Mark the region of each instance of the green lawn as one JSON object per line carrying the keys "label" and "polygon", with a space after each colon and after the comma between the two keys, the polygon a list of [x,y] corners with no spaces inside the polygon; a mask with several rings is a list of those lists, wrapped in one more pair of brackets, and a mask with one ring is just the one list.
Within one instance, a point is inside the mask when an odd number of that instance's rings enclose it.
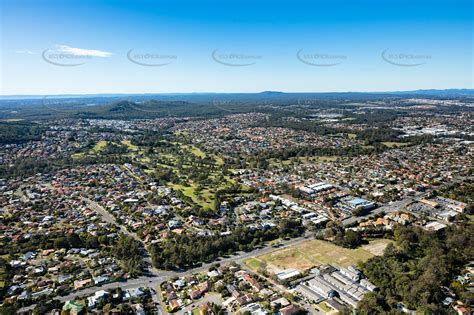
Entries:
{"label": "green lawn", "polygon": [[101,141],[103,140],[99,141],[98,141],[90,151],[93,153],[98,153],[102,151],[107,145],[108,142],[106,141]]}
{"label": "green lawn", "polygon": [[[213,209],[215,200],[214,195],[209,189],[204,189],[200,191],[197,191],[197,185],[193,183],[189,186],[182,185],[170,183],[169,186],[176,190],[180,191],[186,196],[190,197],[193,201],[204,209]],[[201,196],[201,198],[198,197]]]}
{"label": "green lawn", "polygon": [[244,261],[244,263],[250,268],[255,271],[257,271],[260,267],[262,264],[262,262],[254,258],[250,258]]}
{"label": "green lawn", "polygon": [[178,142],[170,142],[174,145],[178,146],[183,149],[185,150],[189,150],[191,153],[200,158],[204,158],[206,157],[206,153],[200,149],[192,145],[185,144]]}
{"label": "green lawn", "polygon": [[213,157],[215,160],[217,164],[217,165],[221,166],[224,165],[224,161],[220,156],[214,155],[213,156]]}
{"label": "green lawn", "polygon": [[85,152],[76,153],[71,155],[72,158],[76,159],[80,158],[84,158],[87,155],[96,155],[96,154],[101,152],[107,145],[108,142],[106,141],[101,140],[96,143],[95,144],[91,149]]}
{"label": "green lawn", "polygon": [[124,140],[122,141],[121,142],[121,143],[127,146],[128,150],[133,151],[139,151],[139,147],[135,145],[132,144],[130,140]]}
{"label": "green lawn", "polygon": [[205,158],[206,157],[206,153],[205,153],[200,149],[194,146],[191,146],[191,153],[192,153],[197,156],[201,158]]}
{"label": "green lawn", "polygon": [[[142,148],[133,145],[128,141],[121,141],[132,151],[143,155],[139,157],[141,162],[145,163],[149,169],[144,170],[148,174],[153,174],[155,168],[164,168],[172,170],[182,181],[178,184],[170,181],[166,185],[176,191],[180,192],[185,196],[189,197],[192,201],[191,205],[196,205],[204,209],[209,210],[214,209],[215,203],[215,192],[220,189],[228,188],[236,182],[229,176],[225,174],[221,180],[217,179],[222,175],[221,168],[212,166],[221,166],[225,163],[221,156],[214,154],[210,155],[195,146],[177,141],[173,141],[161,140],[172,145],[173,149],[168,150],[164,147],[156,157],[152,155],[148,156]],[[199,171],[207,177],[207,180],[202,182],[203,186],[199,187],[199,183],[188,177],[192,167],[200,167]],[[195,157],[200,158],[209,158],[215,160],[209,166],[208,163],[199,166],[189,163],[189,160],[195,160]],[[244,190],[249,187],[243,187]]]}
{"label": "green lawn", "polygon": [[[125,145],[130,153],[133,154],[144,154],[144,150],[139,148],[138,146],[132,144],[130,140],[124,140],[119,143],[101,140],[94,144],[94,146],[90,149],[83,152],[72,154],[71,157],[75,159],[82,158],[86,156],[93,156],[98,154],[104,150],[109,143],[119,145]],[[148,163],[149,159],[145,157],[141,160]]]}

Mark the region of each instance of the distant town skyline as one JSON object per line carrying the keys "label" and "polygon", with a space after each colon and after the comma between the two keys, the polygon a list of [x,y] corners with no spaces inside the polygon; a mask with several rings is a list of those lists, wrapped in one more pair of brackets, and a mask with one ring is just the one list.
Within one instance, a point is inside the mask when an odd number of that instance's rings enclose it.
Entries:
{"label": "distant town skyline", "polygon": [[2,17],[1,82],[1,95],[24,95],[121,93],[259,92],[268,90],[290,92],[375,92],[426,89],[473,88],[472,56],[473,14],[471,1],[398,1],[387,3],[375,1],[298,1],[294,2],[276,1],[247,1],[224,3],[205,1],[197,3],[185,1],[69,1],[22,1],[2,0]]}

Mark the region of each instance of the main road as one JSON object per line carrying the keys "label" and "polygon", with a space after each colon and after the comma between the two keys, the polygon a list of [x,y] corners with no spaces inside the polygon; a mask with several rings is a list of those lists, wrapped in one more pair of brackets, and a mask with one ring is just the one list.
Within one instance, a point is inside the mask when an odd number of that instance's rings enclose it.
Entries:
{"label": "main road", "polygon": [[[269,245],[265,247],[258,248],[248,252],[239,252],[228,257],[223,257],[213,262],[204,264],[202,266],[186,270],[182,272],[174,271],[160,271],[150,276],[141,276],[141,277],[120,282],[113,282],[97,286],[90,287],[76,291],[67,295],[54,297],[59,301],[64,302],[89,296],[100,290],[108,290],[116,288],[120,288],[123,290],[131,289],[141,287],[147,287],[155,290],[161,283],[177,276],[184,276],[206,271],[215,263],[227,263],[234,262],[241,263],[248,258],[265,254],[278,250],[296,245],[308,240],[309,235],[306,235],[301,237],[288,240],[287,241],[283,240],[277,248]],[[20,313],[30,311],[36,306],[32,305],[27,307],[21,308],[18,312]],[[160,305],[158,308],[160,313],[164,313]]]}
{"label": "main road", "polygon": [[63,302],[91,295],[100,290],[107,290],[116,288],[129,289],[140,287],[147,287],[155,289],[164,281],[177,276],[184,276],[205,271],[209,269],[214,263],[224,263],[235,262],[240,263],[249,258],[255,256],[266,254],[279,249],[285,248],[299,244],[307,240],[308,236],[304,236],[286,241],[283,240],[277,248],[270,246],[255,249],[248,252],[239,252],[231,256],[218,259],[219,260],[209,263],[203,264],[202,266],[186,270],[182,272],[176,271],[161,271],[157,274],[149,276],[142,276],[138,278],[128,280],[121,282],[115,282],[104,284],[100,286],[96,286],[83,289],[64,296],[59,296],[55,298]]}

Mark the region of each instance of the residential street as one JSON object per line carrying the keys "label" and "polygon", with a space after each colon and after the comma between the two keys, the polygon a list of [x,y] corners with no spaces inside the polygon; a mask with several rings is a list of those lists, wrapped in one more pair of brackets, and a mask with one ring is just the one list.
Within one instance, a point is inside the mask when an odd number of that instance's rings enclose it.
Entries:
{"label": "residential street", "polygon": [[[281,245],[277,248],[270,246],[259,248],[249,252],[241,252],[226,258],[222,258],[213,262],[205,264],[200,267],[187,270],[183,272],[169,271],[159,271],[153,276],[148,277],[144,276],[138,278],[120,282],[113,282],[99,286],[95,286],[83,289],[64,296],[58,296],[57,299],[63,302],[91,295],[100,290],[107,290],[120,287],[123,290],[141,287],[148,287],[156,290],[161,283],[175,276],[182,276],[202,272],[207,270],[214,264],[218,262],[222,264],[233,262],[241,263],[248,258],[261,255],[302,243],[303,242],[309,240],[308,236],[304,236],[286,241],[281,241]],[[24,312],[33,309],[35,305],[31,305],[31,306],[20,309],[19,312]]]}
{"label": "residential street", "polygon": [[142,241],[136,234],[129,231],[123,226],[117,223],[115,217],[96,202],[93,201],[87,198],[82,197],[82,200],[87,203],[88,206],[93,210],[99,214],[103,219],[105,221],[118,227],[121,231],[122,232],[127,235],[142,243],[144,243]]}

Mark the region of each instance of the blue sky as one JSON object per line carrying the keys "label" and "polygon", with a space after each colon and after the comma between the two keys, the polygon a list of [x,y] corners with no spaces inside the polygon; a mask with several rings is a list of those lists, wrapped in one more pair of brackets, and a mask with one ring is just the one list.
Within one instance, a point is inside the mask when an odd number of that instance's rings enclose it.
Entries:
{"label": "blue sky", "polygon": [[1,94],[134,93],[215,92],[257,92],[267,90],[294,92],[343,91],[385,91],[436,88],[472,88],[473,1],[416,1],[340,1],[336,0],[290,1],[177,1],[29,0],[1,0]]}

